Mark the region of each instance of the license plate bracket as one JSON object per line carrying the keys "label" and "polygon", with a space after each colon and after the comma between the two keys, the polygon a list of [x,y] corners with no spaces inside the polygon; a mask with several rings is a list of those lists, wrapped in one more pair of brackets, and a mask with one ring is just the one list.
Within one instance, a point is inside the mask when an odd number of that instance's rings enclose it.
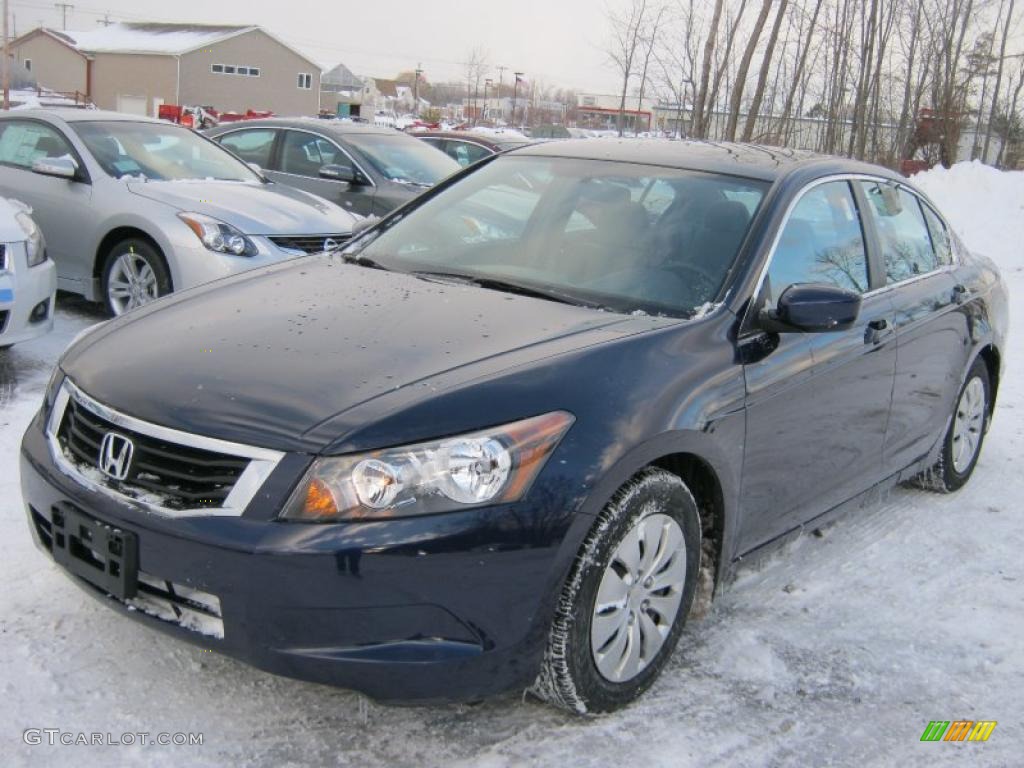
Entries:
{"label": "license plate bracket", "polygon": [[71,572],[121,600],[136,596],[138,580],[138,544],[136,535],[91,517],[69,504],[60,504],[52,508],[52,550],[55,561]]}

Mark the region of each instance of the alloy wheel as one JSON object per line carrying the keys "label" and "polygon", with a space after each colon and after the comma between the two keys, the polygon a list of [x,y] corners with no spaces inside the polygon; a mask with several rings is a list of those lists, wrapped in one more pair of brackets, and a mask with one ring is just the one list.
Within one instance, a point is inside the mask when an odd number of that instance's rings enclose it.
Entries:
{"label": "alloy wheel", "polygon": [[603,575],[596,598],[591,623],[591,648],[594,661],[601,676],[614,683],[625,682],[637,676],[657,657],[676,620],[683,596],[687,571],[687,559],[684,535],[678,522],[670,516],[659,513],[641,518],[618,544]]}
{"label": "alloy wheel", "polygon": [[108,280],[107,291],[111,306],[117,316],[152,301],[159,297],[159,286],[157,276],[147,259],[133,250],[119,255],[112,266]]}
{"label": "alloy wheel", "polygon": [[974,376],[965,387],[958,403],[955,416],[952,442],[953,452],[953,466],[957,473],[963,473],[969,468],[977,453],[981,442],[986,405],[984,384],[979,377]]}

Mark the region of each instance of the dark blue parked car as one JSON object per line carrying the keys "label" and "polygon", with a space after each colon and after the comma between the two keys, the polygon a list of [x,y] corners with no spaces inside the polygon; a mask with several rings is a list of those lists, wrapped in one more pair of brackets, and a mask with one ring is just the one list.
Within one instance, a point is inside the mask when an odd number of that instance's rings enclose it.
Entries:
{"label": "dark blue parked car", "polygon": [[975,466],[999,386],[1007,318],[1005,286],[992,263],[967,251],[929,201],[901,178],[879,167],[755,146],[587,140],[527,147],[481,162],[365,230],[342,251],[299,259],[182,293],[102,325],[71,346],[54,376],[42,409],[23,439],[21,475],[33,536],[86,590],[140,620],[276,673],[355,688],[381,700],[471,699],[527,686],[549,701],[582,712],[620,707],[651,684],[674,647],[697,593],[703,605],[741,557],[901,480],[951,492],[966,482]]}

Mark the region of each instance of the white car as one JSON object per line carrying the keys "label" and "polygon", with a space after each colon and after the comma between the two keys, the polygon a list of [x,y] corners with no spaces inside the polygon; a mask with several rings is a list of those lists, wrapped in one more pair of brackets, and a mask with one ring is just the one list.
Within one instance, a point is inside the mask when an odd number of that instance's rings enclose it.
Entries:
{"label": "white car", "polygon": [[43,236],[31,217],[32,209],[17,200],[0,198],[0,349],[44,334],[52,330],[57,278],[55,263],[47,258]]}

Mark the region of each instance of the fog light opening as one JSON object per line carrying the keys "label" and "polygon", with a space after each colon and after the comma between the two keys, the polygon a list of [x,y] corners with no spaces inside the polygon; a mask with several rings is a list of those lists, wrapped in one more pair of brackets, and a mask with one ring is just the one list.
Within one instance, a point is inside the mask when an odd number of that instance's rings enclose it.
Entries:
{"label": "fog light opening", "polygon": [[37,324],[43,322],[48,319],[49,313],[49,300],[45,300],[38,303],[32,310],[29,317],[29,321],[34,324]]}

